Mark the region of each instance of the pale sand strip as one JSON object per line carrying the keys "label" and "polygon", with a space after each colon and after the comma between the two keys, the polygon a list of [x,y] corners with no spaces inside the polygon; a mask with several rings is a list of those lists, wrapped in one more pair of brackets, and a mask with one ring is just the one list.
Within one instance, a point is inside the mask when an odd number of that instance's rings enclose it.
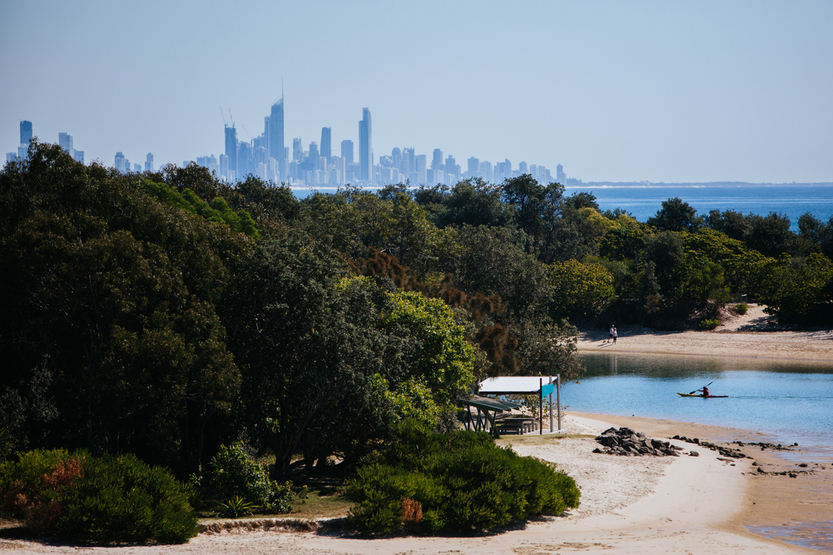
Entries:
{"label": "pale sand strip", "polygon": [[[77,548],[0,540],[0,550],[7,548],[22,553],[97,553],[112,555],[136,554],[225,553],[239,555],[286,553],[305,555],[333,553],[354,554],[487,554],[608,553],[639,554],[680,553],[739,554],[818,553],[749,534],[740,522],[744,508],[749,502],[751,478],[742,474],[750,470],[749,461],[738,461],[735,466],[719,460],[713,451],[697,448],[700,457],[632,458],[593,454],[596,443],[590,438],[550,439],[524,444],[516,439],[517,450],[554,461],[564,469],[570,468],[583,492],[583,506],[569,516],[531,523],[523,529],[492,536],[469,538],[398,538],[379,540],[363,540],[306,533],[254,532],[201,535],[182,546],[105,548]],[[572,432],[596,434],[620,417],[587,418],[570,414],[565,418],[565,427]],[[685,424],[677,423],[679,433],[688,434]],[[678,443],[687,453],[693,445]]]}
{"label": "pale sand strip", "polygon": [[[577,344],[579,351],[594,352],[690,355],[779,359],[833,364],[833,330],[791,331],[775,331],[770,317],[765,314],[761,305],[750,305],[748,314],[728,321],[712,331],[678,331],[666,332],[637,327],[619,329],[619,337],[616,343],[604,343],[608,338],[608,330],[592,330],[582,333]],[[752,329],[770,330],[766,331],[745,331]]]}

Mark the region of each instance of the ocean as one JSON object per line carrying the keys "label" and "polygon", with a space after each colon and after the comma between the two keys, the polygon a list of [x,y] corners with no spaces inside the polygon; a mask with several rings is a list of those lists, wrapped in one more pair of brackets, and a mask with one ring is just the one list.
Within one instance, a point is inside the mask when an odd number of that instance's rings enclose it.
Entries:
{"label": "ocean", "polygon": [[707,184],[701,185],[607,185],[589,184],[585,186],[566,188],[565,192],[568,196],[580,191],[593,193],[602,210],[623,209],[639,221],[643,222],[655,215],[661,208],[661,202],[677,196],[689,204],[702,216],[707,216],[710,210],[732,210],[746,214],[750,213],[765,216],[772,212],[783,214],[789,217],[793,231],[798,231],[797,223],[800,216],[808,212],[826,224],[833,214],[833,184],[808,185],[804,184],[796,185]]}
{"label": "ocean", "polygon": [[[798,231],[797,223],[800,216],[808,212],[826,224],[833,214],[833,183],[817,184],[783,184],[779,185],[761,184],[661,184],[639,185],[603,184],[589,183],[581,186],[565,188],[565,195],[569,196],[577,192],[590,192],[595,196],[601,210],[623,209],[639,221],[643,222],[655,215],[661,208],[661,202],[677,196],[692,206],[699,215],[707,216],[710,210],[732,210],[746,214],[750,213],[765,216],[772,212],[784,214],[790,218],[793,231]],[[298,187],[292,190],[298,199],[308,197],[314,189],[324,193],[334,193],[337,188],[322,186],[317,188]]]}

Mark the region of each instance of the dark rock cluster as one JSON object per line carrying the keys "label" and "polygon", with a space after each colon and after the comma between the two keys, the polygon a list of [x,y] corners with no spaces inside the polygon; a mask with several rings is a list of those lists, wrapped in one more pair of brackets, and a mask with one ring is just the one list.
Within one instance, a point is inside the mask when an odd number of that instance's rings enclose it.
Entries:
{"label": "dark rock cluster", "polygon": [[[693,443],[713,451],[717,451],[720,455],[733,459],[737,459],[746,458],[747,456],[738,449],[733,449],[705,441],[701,441],[697,438],[688,438],[684,436],[675,435],[672,439],[679,440],[689,443]],[[737,442],[740,446],[744,443]]]}
{"label": "dark rock cluster", "polygon": [[610,428],[594,439],[605,448],[597,448],[592,452],[624,456],[641,456],[645,455],[656,456],[679,456],[680,447],[673,446],[669,442],[648,438],[642,433],[637,433],[625,426],[618,429]]}

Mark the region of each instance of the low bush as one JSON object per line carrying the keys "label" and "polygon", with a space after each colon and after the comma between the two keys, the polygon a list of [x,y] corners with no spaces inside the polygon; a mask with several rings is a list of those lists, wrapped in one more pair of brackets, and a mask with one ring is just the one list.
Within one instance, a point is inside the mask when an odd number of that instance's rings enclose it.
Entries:
{"label": "low bush", "polygon": [[233,517],[236,511],[228,508],[239,504],[231,502],[238,497],[247,507],[244,513],[257,509],[267,513],[289,513],[292,508],[291,502],[293,497],[291,482],[281,484],[270,480],[265,467],[250,458],[245,452],[241,443],[237,443],[229,447],[222,446],[210,462],[210,478],[209,483],[216,497],[222,500],[220,509],[222,513]]}
{"label": "low bush", "polygon": [[49,536],[60,536],[77,541],[102,544],[115,542],[138,543],[153,541],[161,543],[182,543],[196,534],[196,514],[188,502],[189,490],[164,469],[146,465],[132,455],[92,457],[82,452],[72,454],[64,450],[38,451],[19,454],[18,461],[5,463],[0,468],[0,511],[5,516],[22,519],[29,530]]}
{"label": "low bush", "polygon": [[36,533],[48,533],[55,528],[62,513],[59,498],[63,489],[73,486],[75,481],[81,476],[86,457],[84,453],[73,454],[65,450],[35,450],[19,454],[16,462],[10,461],[0,465],[0,516],[23,521],[26,527]]}
{"label": "low bush", "polygon": [[443,434],[432,433],[424,426],[407,422],[400,428],[400,440],[371,463],[359,469],[357,477],[347,488],[347,494],[357,503],[348,514],[347,524],[364,536],[378,536],[394,534],[408,529],[433,533],[449,530],[481,532],[535,515],[557,515],[569,507],[578,507],[580,493],[572,478],[556,470],[554,465],[531,458],[520,457],[510,449],[496,446],[489,434],[459,431]]}
{"label": "low bush", "polygon": [[745,303],[740,303],[736,305],[735,306],[735,311],[741,316],[746,314],[748,310],[748,305]]}
{"label": "low bush", "polygon": [[719,320],[715,319],[705,319],[700,321],[699,328],[703,330],[711,330],[716,328],[720,324]]}
{"label": "low bush", "polygon": [[146,465],[131,454],[117,457],[108,455],[100,458],[89,458],[84,466],[83,475],[72,488],[66,489],[61,496],[63,514],[57,526],[62,534],[85,542],[98,543],[122,542],[135,543],[154,541],[161,543],[183,543],[196,534],[196,513],[189,503],[190,492],[165,469]]}

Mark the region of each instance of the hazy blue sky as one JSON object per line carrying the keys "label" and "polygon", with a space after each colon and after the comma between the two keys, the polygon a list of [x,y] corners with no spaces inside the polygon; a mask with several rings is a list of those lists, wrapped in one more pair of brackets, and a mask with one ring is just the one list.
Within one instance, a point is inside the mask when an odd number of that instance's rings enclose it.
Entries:
{"label": "hazy blue sky", "polygon": [[569,176],[590,180],[805,182],[833,181],[833,1],[600,2],[384,1],[176,1],[4,0],[0,4],[0,149],[4,154],[17,148],[19,120],[30,119],[39,139],[57,143],[58,132],[68,132],[87,157],[112,165],[116,150],[138,163],[153,151],[157,165],[223,152],[223,121],[219,108],[230,109],[242,140],[260,134],[271,104],[279,98],[283,79],[287,146],[295,136],[318,143],[322,126],[332,126],[334,152],[343,138],[356,141],[363,106],[371,108],[375,159],[399,145],[430,156],[434,147],[454,156],[464,169],[466,158],[544,164],[554,172],[560,162]]}

